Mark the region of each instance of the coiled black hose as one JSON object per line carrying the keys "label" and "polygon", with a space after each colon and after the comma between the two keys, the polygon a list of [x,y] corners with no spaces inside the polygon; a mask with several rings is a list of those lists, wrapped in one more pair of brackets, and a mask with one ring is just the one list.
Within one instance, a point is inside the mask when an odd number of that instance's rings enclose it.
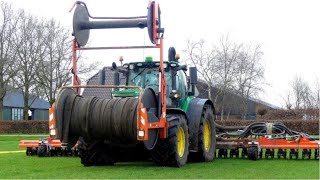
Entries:
{"label": "coiled black hose", "polygon": [[89,138],[98,138],[107,140],[111,142],[124,144],[129,143],[136,142],[136,115],[138,104],[138,98],[132,98],[106,99],[101,99],[94,97],[86,97],[86,98],[74,93],[74,91],[70,89],[63,89],[59,94],[56,103],[56,107],[55,114],[58,131],[58,138],[64,143],[69,143],[73,144],[76,142],[69,142],[80,137],[78,136]]}

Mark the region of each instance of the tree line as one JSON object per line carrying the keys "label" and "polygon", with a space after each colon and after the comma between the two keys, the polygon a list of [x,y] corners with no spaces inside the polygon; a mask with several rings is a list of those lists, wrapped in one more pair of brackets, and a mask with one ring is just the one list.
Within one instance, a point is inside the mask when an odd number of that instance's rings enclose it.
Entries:
{"label": "tree line", "polygon": [[[42,97],[52,104],[57,91],[63,85],[70,83],[71,71],[71,63],[72,53],[71,44],[72,38],[70,30],[62,25],[54,19],[48,19],[36,16],[29,13],[22,9],[16,9],[9,3],[2,1],[0,5],[0,112],[1,118],[3,113],[3,104],[4,98],[7,92],[13,89],[20,89],[23,95],[24,104],[23,115],[23,119],[28,120],[28,111],[36,97]],[[92,71],[97,66],[96,62],[91,64],[83,64],[79,69],[80,72],[85,73]]]}
{"label": "tree line", "polygon": [[[227,37],[222,36],[217,44],[209,44],[203,39],[197,41],[187,40],[187,47],[185,53],[187,57],[187,61],[196,66],[201,77],[207,85],[204,90],[208,92],[208,96],[215,104],[216,110],[221,113],[221,119],[223,119],[225,115],[229,116],[232,110],[236,110],[241,113],[242,118],[245,118],[247,114],[247,106],[250,97],[253,97],[263,90],[262,86],[265,84],[264,77],[265,69],[262,60],[263,52],[260,44],[251,44],[237,43],[232,41]],[[216,93],[212,94],[212,88],[217,89]]]}
{"label": "tree line", "polygon": [[[263,86],[267,84],[264,77],[265,67],[263,61],[263,52],[260,44],[249,44],[233,42],[226,36],[221,36],[218,42],[211,44],[202,39],[195,41],[191,40],[187,40],[187,46],[184,51],[186,59],[186,63],[197,67],[201,79],[203,79],[206,86],[202,87],[201,91],[206,92],[208,96],[215,104],[217,112],[221,112],[221,119],[228,118],[232,111],[238,111],[244,120],[247,114],[249,101],[260,93],[264,92]],[[287,110],[297,110],[305,112],[305,116],[313,116],[306,119],[313,119],[320,116],[320,80],[316,78],[314,83],[310,83],[297,74],[288,85],[290,90],[283,96],[281,96]],[[257,114],[266,114],[268,110],[264,107],[257,107]]]}
{"label": "tree line", "polygon": [[284,103],[287,110],[304,110],[306,116],[314,116],[312,117],[304,117],[307,119],[316,119],[316,117],[320,118],[320,81],[318,77],[315,77],[313,84],[309,82],[302,77],[298,75],[296,75],[289,83],[289,90],[283,98]]}

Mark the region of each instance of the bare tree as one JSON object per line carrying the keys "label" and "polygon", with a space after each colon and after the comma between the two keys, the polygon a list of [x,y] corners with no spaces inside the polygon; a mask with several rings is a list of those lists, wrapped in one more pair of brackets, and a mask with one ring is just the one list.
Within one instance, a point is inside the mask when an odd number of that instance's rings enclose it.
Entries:
{"label": "bare tree", "polygon": [[[209,98],[215,103],[216,107],[221,113],[221,119],[224,119],[224,112],[231,112],[231,107],[237,107],[241,106],[242,112],[246,112],[248,98],[256,94],[262,90],[261,85],[264,80],[264,67],[262,64],[261,59],[263,54],[260,45],[250,46],[246,46],[232,42],[228,37],[221,37],[219,43],[215,46],[209,47],[205,46],[205,41],[201,40],[197,42],[188,41],[187,50],[185,51],[191,64],[197,66],[200,78],[203,78],[208,86],[208,91]],[[211,94],[211,90],[213,85],[217,91],[214,95]],[[227,98],[227,96],[232,96],[234,95],[238,96],[235,98]]]}
{"label": "bare tree", "polygon": [[0,7],[0,63],[0,120],[3,116],[3,101],[6,94],[6,93],[10,88],[9,84],[15,74],[17,70],[15,67],[15,59],[13,51],[12,40],[13,42],[14,35],[16,32],[16,25],[18,21],[18,19],[11,5],[5,2],[1,2]]}
{"label": "bare tree", "polygon": [[[219,70],[218,72],[216,81],[218,82],[216,85],[218,89],[218,92],[215,101],[219,96],[222,100],[220,101],[218,106],[220,110],[221,114],[221,119],[223,119],[226,106],[229,103],[226,101],[226,97],[228,93],[232,93],[235,75],[235,64],[239,55],[241,49],[243,45],[241,44],[237,44],[230,41],[228,35],[225,39],[225,37],[221,37],[218,45],[216,48],[217,56],[216,55],[217,61],[217,65]],[[237,102],[235,101],[231,103],[235,104]]]}
{"label": "bare tree", "polygon": [[292,106],[292,101],[291,94],[289,91],[284,98],[282,95],[281,97],[283,100],[285,104],[285,108],[288,110],[291,110],[293,105]]}
{"label": "bare tree", "polygon": [[264,72],[265,70],[261,60],[263,53],[259,44],[255,45],[251,45],[246,47],[242,46],[236,63],[235,70],[235,74],[234,78],[235,80],[234,85],[234,89],[236,93],[240,96],[240,106],[241,112],[243,119],[246,115],[247,111],[247,106],[249,98],[255,96],[262,91],[261,85],[264,84]]}
{"label": "bare tree", "polygon": [[315,103],[315,108],[318,109],[318,118],[320,121],[320,81],[318,77],[315,82],[315,86],[313,94],[314,99]]}
{"label": "bare tree", "polygon": [[296,75],[291,83],[292,93],[293,91],[293,96],[295,107],[295,109],[306,109],[309,103],[310,89],[308,82],[304,80],[301,76]]}
{"label": "bare tree", "polygon": [[70,74],[71,58],[71,43],[70,32],[53,19],[51,20],[45,23],[44,34],[46,50],[45,54],[46,54],[45,58],[40,61],[39,64],[40,68],[36,73],[37,89],[38,93],[36,94],[42,95],[49,101],[52,106],[57,90],[68,82]]}
{"label": "bare tree", "polygon": [[15,47],[15,52],[17,56],[17,66],[19,71],[16,75],[16,85],[20,88],[22,88],[22,90],[24,101],[24,105],[23,116],[25,120],[28,120],[28,111],[35,98],[31,98],[30,95],[35,93],[36,81],[36,72],[38,71],[41,60],[45,58],[46,54],[45,55],[46,50],[44,34],[44,23],[36,17],[29,14],[21,10],[19,14],[19,18],[20,20],[17,26],[18,31],[16,37],[16,39],[14,43]]}
{"label": "bare tree", "polygon": [[205,41],[202,39],[197,42],[194,42],[190,40],[187,41],[187,48],[185,51],[188,56],[187,60],[191,61],[192,65],[193,65],[197,66],[198,72],[200,75],[205,81],[208,87],[208,99],[212,99],[212,93],[211,95],[212,88],[216,79],[218,68],[216,65],[215,53],[214,49],[207,49]]}

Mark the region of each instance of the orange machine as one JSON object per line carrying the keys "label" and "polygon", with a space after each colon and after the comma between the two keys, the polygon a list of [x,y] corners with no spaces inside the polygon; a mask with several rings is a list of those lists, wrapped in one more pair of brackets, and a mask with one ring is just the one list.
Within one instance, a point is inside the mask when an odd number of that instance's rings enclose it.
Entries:
{"label": "orange machine", "polygon": [[40,157],[53,156],[74,156],[78,154],[77,149],[77,144],[75,147],[71,148],[64,147],[59,139],[55,139],[56,134],[54,117],[53,115],[54,111],[53,107],[49,109],[49,129],[50,137],[48,138],[41,138],[37,140],[21,140],[19,143],[19,147],[22,148],[26,148],[26,155],[30,156],[37,155]]}
{"label": "orange machine", "polygon": [[[217,141],[218,156],[219,158],[234,157],[234,156],[239,157],[241,152],[241,157],[248,157],[249,159],[256,160],[263,157],[267,158],[277,156],[278,159],[283,158],[291,158],[299,159],[299,151],[301,151],[301,159],[312,159],[310,158],[319,159],[320,142],[318,138],[313,138],[306,134],[299,132],[293,131],[289,129],[281,123],[272,123],[256,122],[244,127],[237,127],[233,128],[227,127],[217,127],[221,131],[225,131],[218,134],[218,143]],[[234,132],[225,132],[231,129],[236,131]]]}

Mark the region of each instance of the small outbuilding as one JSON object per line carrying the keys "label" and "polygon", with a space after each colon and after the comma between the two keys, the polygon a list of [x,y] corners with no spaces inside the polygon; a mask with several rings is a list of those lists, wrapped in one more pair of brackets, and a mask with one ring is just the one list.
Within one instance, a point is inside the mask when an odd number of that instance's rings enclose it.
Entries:
{"label": "small outbuilding", "polygon": [[[1,120],[22,120],[23,118],[23,112],[24,104],[23,95],[21,91],[22,90],[13,90],[8,92],[7,92],[4,98],[3,106],[4,106],[3,110],[3,114]],[[33,95],[30,95],[29,102],[28,100],[29,108],[29,120],[48,120],[49,118],[49,110],[50,106],[49,102]]]}

